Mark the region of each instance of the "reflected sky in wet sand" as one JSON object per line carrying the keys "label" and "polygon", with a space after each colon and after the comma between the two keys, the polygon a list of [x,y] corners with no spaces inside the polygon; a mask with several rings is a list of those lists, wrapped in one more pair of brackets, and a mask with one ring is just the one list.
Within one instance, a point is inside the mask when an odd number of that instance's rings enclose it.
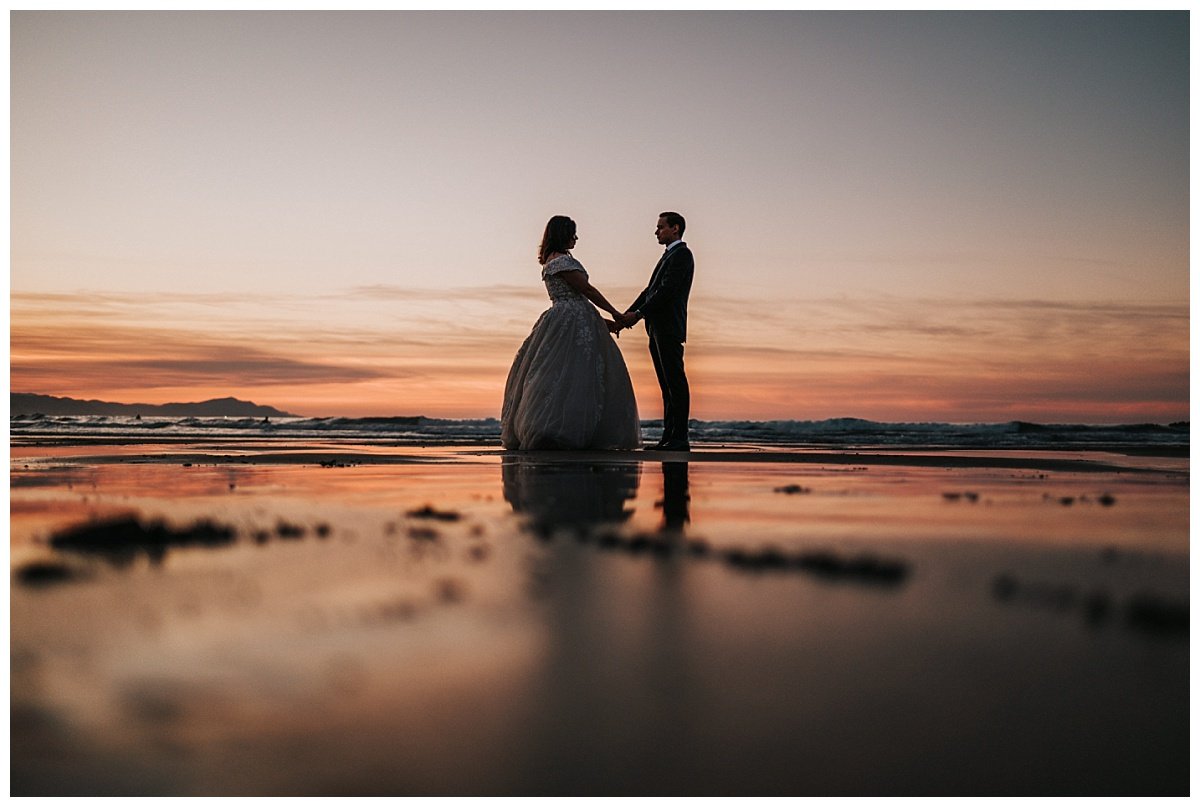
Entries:
{"label": "reflected sky in wet sand", "polygon": [[[1183,792],[1187,786],[1188,642],[1176,608],[1187,599],[1187,476],[753,463],[551,462],[506,455],[463,463],[354,466],[48,462],[15,458],[11,474],[13,793],[274,794],[814,794]],[[66,528],[125,513],[164,547],[119,559],[100,548],[54,548]],[[202,519],[233,527],[235,538],[219,547],[171,543]]]}

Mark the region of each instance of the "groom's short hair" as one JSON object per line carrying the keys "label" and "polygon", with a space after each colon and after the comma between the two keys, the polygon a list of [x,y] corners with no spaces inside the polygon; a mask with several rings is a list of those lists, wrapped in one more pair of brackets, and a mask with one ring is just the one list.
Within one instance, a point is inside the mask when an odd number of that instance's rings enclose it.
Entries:
{"label": "groom's short hair", "polygon": [[681,238],[687,225],[683,216],[675,212],[664,212],[659,214],[660,218],[665,218],[668,227],[679,227],[679,235]]}

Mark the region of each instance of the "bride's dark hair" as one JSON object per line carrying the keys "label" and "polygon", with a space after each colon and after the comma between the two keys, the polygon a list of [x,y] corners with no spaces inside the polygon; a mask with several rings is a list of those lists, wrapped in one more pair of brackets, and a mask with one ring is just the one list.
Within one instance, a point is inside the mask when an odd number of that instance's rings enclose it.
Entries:
{"label": "bride's dark hair", "polygon": [[576,233],[576,223],[567,216],[556,215],[550,218],[545,229],[538,253],[539,264],[545,264],[548,256],[556,252],[566,253],[571,245],[571,239]]}

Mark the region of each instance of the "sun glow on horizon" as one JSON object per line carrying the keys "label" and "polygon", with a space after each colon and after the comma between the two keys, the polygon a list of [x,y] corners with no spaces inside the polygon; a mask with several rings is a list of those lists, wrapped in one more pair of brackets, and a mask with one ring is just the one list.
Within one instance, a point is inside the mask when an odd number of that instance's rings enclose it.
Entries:
{"label": "sun glow on horizon", "polygon": [[[755,300],[704,300],[694,303],[687,358],[694,392],[694,418],[705,420],[817,420],[843,416],[885,421],[999,422],[1170,422],[1188,419],[1187,341],[1187,306],[1047,305],[1039,301],[869,300],[870,322],[856,319],[841,300],[796,302],[759,315]],[[460,305],[434,317],[429,300],[416,293],[406,302],[393,289],[382,302],[363,297],[334,319],[325,298],[258,300],[276,315],[261,322],[247,320],[237,306],[214,307],[211,298],[127,296],[13,295],[10,382],[14,391],[151,404],[234,396],[307,416],[367,416],[498,417],[507,367],[546,299],[532,286],[517,304],[512,296],[463,289],[462,298],[477,293],[472,318],[496,324],[494,330],[461,328]],[[619,343],[630,369],[644,420],[661,416],[661,403],[641,328],[623,332]],[[758,344],[752,336],[755,327],[766,327],[778,337],[776,346]],[[1136,357],[1124,356],[1114,348],[1125,343],[1143,347]],[[163,357],[147,358],[147,344],[155,345]],[[1053,321],[1053,340],[1043,331]],[[1097,365],[1110,371],[1097,378]]]}

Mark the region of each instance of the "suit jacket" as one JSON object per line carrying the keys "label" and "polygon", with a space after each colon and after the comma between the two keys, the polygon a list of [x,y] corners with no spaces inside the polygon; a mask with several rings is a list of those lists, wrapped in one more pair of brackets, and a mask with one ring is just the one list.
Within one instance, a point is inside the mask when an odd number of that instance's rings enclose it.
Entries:
{"label": "suit jacket", "polygon": [[694,258],[686,243],[681,243],[664,255],[654,269],[648,285],[629,308],[642,314],[648,333],[677,338],[681,343],[686,340],[687,304],[694,273]]}

